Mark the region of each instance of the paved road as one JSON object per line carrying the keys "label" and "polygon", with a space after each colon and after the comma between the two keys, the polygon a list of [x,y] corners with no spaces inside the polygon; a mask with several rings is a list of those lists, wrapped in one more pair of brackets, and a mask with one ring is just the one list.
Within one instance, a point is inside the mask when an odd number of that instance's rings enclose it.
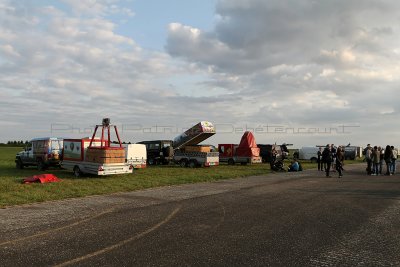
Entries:
{"label": "paved road", "polygon": [[159,188],[141,191],[29,205],[0,210],[0,266],[400,266],[400,175],[388,176],[367,176],[362,172],[364,165],[348,165],[344,178],[327,178],[315,169],[297,173],[282,173],[260,177],[253,177],[209,183]]}

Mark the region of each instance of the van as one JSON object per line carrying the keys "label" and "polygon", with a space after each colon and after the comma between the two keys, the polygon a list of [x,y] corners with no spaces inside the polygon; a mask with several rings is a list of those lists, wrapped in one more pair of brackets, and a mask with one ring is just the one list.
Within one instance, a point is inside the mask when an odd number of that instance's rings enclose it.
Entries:
{"label": "van", "polygon": [[318,152],[320,148],[318,147],[303,147],[299,149],[299,159],[304,160],[309,160],[312,162],[317,162],[318,156]]}

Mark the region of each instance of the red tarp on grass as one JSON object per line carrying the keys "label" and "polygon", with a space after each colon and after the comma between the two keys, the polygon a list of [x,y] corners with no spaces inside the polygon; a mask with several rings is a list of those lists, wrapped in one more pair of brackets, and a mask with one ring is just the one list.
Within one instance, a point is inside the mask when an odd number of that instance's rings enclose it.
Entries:
{"label": "red tarp on grass", "polygon": [[52,174],[39,174],[41,175],[36,175],[29,177],[24,178],[22,182],[22,183],[26,184],[33,183],[47,183],[56,182],[60,182],[61,180],[54,175]]}

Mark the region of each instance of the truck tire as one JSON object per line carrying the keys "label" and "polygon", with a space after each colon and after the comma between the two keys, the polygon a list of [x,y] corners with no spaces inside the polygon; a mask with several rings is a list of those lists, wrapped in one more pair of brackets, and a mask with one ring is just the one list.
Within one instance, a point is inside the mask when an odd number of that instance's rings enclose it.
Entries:
{"label": "truck tire", "polygon": [[46,169],[46,165],[43,161],[43,160],[39,158],[38,160],[37,158],[37,169],[40,171],[44,171]]}
{"label": "truck tire", "polygon": [[19,169],[23,169],[24,167],[24,165],[21,159],[19,157],[16,162],[16,168]]}
{"label": "truck tire", "polygon": [[228,161],[228,165],[235,165],[235,162],[231,157]]}
{"label": "truck tire", "polygon": [[183,160],[180,160],[179,165],[182,167],[187,167],[187,161],[185,159],[181,159]]}
{"label": "truck tire", "polygon": [[188,167],[190,168],[194,168],[197,167],[198,164],[196,160],[193,160],[189,161]]}
{"label": "truck tire", "polygon": [[155,159],[151,158],[149,158],[148,161],[148,165],[155,165],[155,161],[156,163]]}
{"label": "truck tire", "polygon": [[316,163],[317,162],[317,158],[313,157],[310,159],[311,163]]}
{"label": "truck tire", "polygon": [[82,173],[79,167],[80,166],[74,166],[73,170],[74,176],[78,178],[79,177],[83,174]]}

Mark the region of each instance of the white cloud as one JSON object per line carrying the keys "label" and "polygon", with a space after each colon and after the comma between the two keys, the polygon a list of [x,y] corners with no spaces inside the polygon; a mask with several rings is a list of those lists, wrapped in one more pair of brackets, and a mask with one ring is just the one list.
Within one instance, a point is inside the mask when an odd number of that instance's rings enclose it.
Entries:
{"label": "white cloud", "polygon": [[[0,63],[1,113],[11,114],[2,120],[3,124],[15,122],[36,134],[46,132],[52,122],[72,124],[91,125],[100,121],[102,116],[109,116],[115,121],[145,125],[161,123],[176,124],[186,127],[201,120],[242,125],[274,124],[320,126],[345,123],[361,125],[360,129],[368,129],[369,125],[385,126],[382,117],[393,119],[399,110],[397,102],[399,82],[399,30],[397,10],[400,6],[396,1],[379,2],[370,0],[360,2],[351,0],[319,1],[220,0],[216,5],[216,25],[210,32],[176,20],[167,25],[166,53],[146,50],[137,43],[134,37],[119,32],[119,22],[136,15],[134,11],[115,0],[64,0],[62,5],[41,6],[30,1],[4,1],[0,6]],[[265,143],[271,138],[293,139],[303,143],[307,140],[291,136],[265,136],[260,137]],[[394,131],[400,131],[397,126],[390,125]],[[360,133],[372,139],[367,131]],[[30,134],[21,130],[24,137]],[[125,137],[131,138],[129,131]]]}

